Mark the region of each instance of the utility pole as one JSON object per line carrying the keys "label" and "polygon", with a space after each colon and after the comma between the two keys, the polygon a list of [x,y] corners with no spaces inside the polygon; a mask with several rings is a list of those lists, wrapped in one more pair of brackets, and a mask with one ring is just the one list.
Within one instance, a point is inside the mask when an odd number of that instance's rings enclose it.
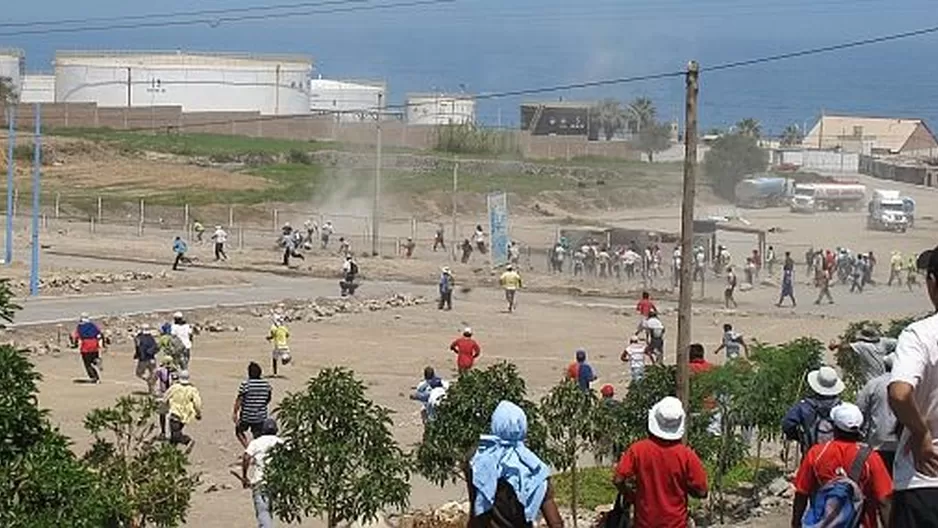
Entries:
{"label": "utility pole", "polygon": [[685,149],[681,227],[681,275],[678,314],[678,334],[676,356],[678,387],[678,397],[687,409],[689,405],[689,347],[691,339],[692,296],[693,290],[693,232],[698,133],[697,126],[699,65],[695,60],[688,63],[686,78],[686,112]]}
{"label": "utility pole", "polygon": [[30,272],[30,296],[37,296],[39,292],[39,230],[40,186],[41,148],[41,105],[37,102],[34,107],[35,132],[34,143],[34,159],[32,189],[32,231],[31,235],[32,243],[32,250]]}
{"label": "utility pole", "polygon": [[5,263],[7,266],[11,265],[13,258],[13,227],[14,217],[13,213],[14,205],[14,161],[15,136],[16,132],[15,125],[16,105],[11,104],[7,105],[9,130],[8,131],[7,187],[6,191],[7,193],[5,243]]}
{"label": "utility pole", "polygon": [[372,216],[372,256],[379,256],[379,231],[380,202],[381,182],[382,152],[382,132],[381,125],[382,113],[381,108],[382,98],[382,94],[378,93],[378,109],[376,115],[376,168],[374,186],[374,198]]}
{"label": "utility pole", "polygon": [[458,173],[459,163],[457,159],[453,168],[453,180],[452,203],[452,230],[451,247],[453,247],[452,253],[454,260],[457,253],[456,247],[457,241],[457,203],[458,181]]}

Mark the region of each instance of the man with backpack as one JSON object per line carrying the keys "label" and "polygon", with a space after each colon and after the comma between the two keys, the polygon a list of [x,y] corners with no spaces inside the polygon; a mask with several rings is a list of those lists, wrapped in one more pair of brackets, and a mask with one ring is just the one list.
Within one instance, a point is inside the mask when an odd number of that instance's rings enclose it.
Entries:
{"label": "man with backpack", "polygon": [[823,366],[807,375],[807,382],[813,394],[800,401],[788,411],[782,422],[782,430],[788,440],[798,441],[803,454],[816,444],[826,442],[832,439],[834,427],[830,415],[831,409],[842,403],[840,395],[846,387],[835,370],[828,366]]}
{"label": "man with backpack", "polygon": [[878,528],[877,516],[881,519],[884,527],[888,525],[892,481],[879,454],[869,446],[861,443],[863,419],[863,414],[855,404],[843,403],[831,409],[830,414],[834,427],[832,439],[815,445],[808,450],[796,474],[794,482],[796,492],[792,510],[792,526],[813,527]]}

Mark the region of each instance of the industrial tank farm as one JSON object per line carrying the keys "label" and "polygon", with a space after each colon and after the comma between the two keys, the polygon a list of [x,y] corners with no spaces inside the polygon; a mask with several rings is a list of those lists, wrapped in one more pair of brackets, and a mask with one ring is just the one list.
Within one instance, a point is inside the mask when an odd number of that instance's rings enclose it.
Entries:
{"label": "industrial tank farm", "polygon": [[296,115],[309,113],[308,83],[312,67],[311,59],[299,56],[179,52],[57,52],[55,60],[55,102],[89,102],[104,107],[118,107],[181,106],[184,112],[258,111],[266,115]]}

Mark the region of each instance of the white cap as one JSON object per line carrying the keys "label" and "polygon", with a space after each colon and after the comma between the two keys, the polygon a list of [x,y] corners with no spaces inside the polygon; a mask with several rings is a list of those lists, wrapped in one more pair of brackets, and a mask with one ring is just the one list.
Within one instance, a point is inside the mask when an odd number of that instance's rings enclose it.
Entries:
{"label": "white cap", "polygon": [[648,429],[652,435],[661,439],[670,441],[679,440],[683,437],[685,429],[685,412],[681,401],[674,397],[669,396],[664,398],[656,404],[649,410],[648,417]]}
{"label": "white cap", "polygon": [[150,325],[147,323],[142,323],[141,328],[142,331],[146,331],[150,330]]}
{"label": "white cap", "polygon": [[471,335],[473,332],[472,333],[472,328],[468,326],[466,326],[463,330],[463,334]]}
{"label": "white cap", "polygon": [[836,428],[842,431],[852,433],[858,432],[863,424],[864,418],[860,409],[854,403],[844,402],[832,408],[830,412],[830,416]]}
{"label": "white cap", "polygon": [[178,311],[177,311],[173,313],[172,317],[175,319],[182,319],[183,317],[183,316],[182,312]]}
{"label": "white cap", "polygon": [[808,384],[815,393],[821,396],[836,396],[842,393],[845,388],[845,384],[840,378],[836,370],[829,366],[823,366],[818,369],[809,373],[807,377]]}
{"label": "white cap", "polygon": [[85,322],[89,320],[89,314],[86,312],[82,312],[80,315],[79,319],[81,322]]}
{"label": "white cap", "polygon": [[188,370],[180,370],[177,375],[179,383],[184,384],[189,384],[190,382],[190,375]]}

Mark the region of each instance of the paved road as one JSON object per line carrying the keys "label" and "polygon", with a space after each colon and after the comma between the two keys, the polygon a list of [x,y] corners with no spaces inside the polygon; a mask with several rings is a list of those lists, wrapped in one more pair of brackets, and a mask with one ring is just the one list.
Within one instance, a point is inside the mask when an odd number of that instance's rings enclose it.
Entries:
{"label": "paved road", "polygon": [[[145,312],[195,309],[227,305],[231,306],[274,302],[289,298],[314,298],[324,296],[336,296],[339,292],[337,281],[328,279],[278,277],[271,275],[256,274],[252,279],[252,284],[228,286],[215,286],[191,289],[122,293],[113,293],[60,297],[40,297],[22,302],[23,310],[16,315],[16,325],[26,325],[67,321],[72,321],[82,312],[87,312],[94,317],[122,315]],[[365,282],[359,291],[366,296],[378,296],[391,292],[425,294],[428,287],[389,282]]]}

